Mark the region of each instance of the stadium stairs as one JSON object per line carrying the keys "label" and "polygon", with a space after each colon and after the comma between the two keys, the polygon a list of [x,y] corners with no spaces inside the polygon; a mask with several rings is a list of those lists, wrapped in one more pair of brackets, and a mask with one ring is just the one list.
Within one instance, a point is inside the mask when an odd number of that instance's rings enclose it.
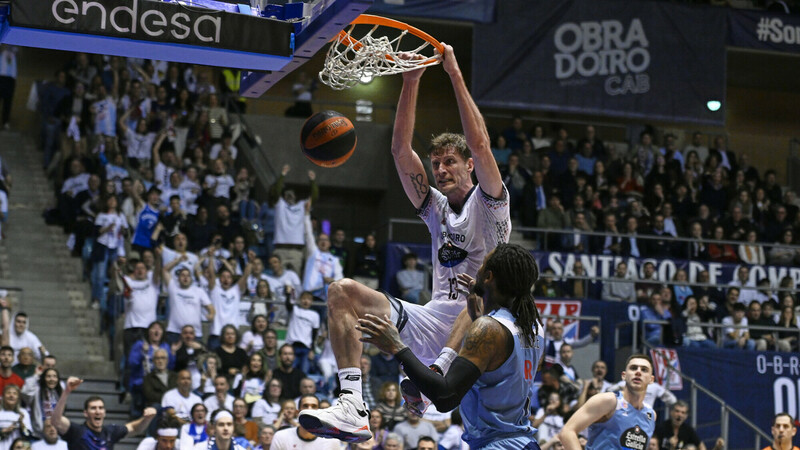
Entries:
{"label": "stadium stairs", "polygon": [[[105,336],[100,334],[100,319],[98,311],[90,308],[90,284],[82,279],[81,259],[72,257],[66,245],[67,237],[59,226],[46,226],[41,213],[47,208],[53,206],[54,192],[41,167],[41,153],[30,137],[17,132],[0,131],[0,155],[8,166],[14,182],[9,199],[9,222],[3,231],[6,237],[0,242],[0,287],[17,287],[22,292],[10,291],[14,311],[24,310],[30,317],[30,328],[58,360],[57,366],[62,377],[78,376],[88,380],[69,398],[67,415],[71,420],[83,421],[83,401],[90,395],[98,395],[105,399],[109,423],[127,423],[129,405],[119,403],[116,371],[109,357],[109,345]],[[136,440],[128,439],[116,448],[135,448]]]}

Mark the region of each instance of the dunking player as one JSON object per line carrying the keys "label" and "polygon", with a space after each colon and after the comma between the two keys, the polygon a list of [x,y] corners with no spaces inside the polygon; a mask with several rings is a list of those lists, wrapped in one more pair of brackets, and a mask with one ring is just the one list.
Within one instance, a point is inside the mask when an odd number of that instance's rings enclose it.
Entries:
{"label": "dunking player", "polygon": [[[535,373],[544,353],[544,334],[540,323],[538,311],[531,291],[538,276],[538,269],[532,254],[520,246],[511,244],[499,244],[488,256],[476,275],[468,300],[469,315],[476,320],[469,328],[464,339],[464,344],[446,376],[436,373],[420,362],[410,349],[403,344],[395,326],[387,317],[381,318],[369,315],[359,321],[359,330],[366,334],[362,341],[373,343],[382,351],[395,355],[403,365],[408,376],[433,402],[439,411],[450,411],[460,404],[464,427],[463,439],[471,449],[512,449],[539,450],[535,437],[536,429],[531,426],[529,416]],[[488,315],[481,317],[483,311],[489,311]],[[466,275],[461,278],[473,281]]]}
{"label": "dunking player", "polygon": [[[371,437],[366,409],[362,399],[360,361],[363,346],[356,328],[357,320],[369,314],[379,317],[388,316],[396,324],[400,334],[424,364],[434,363],[446,374],[471,320],[465,310],[466,295],[459,292],[457,274],[475,274],[488,251],[508,240],[510,229],[509,196],[491,153],[489,136],[483,119],[468,91],[451,46],[445,45],[443,67],[450,77],[458,104],[464,136],[447,133],[435,137],[431,143],[430,158],[438,190],[430,186],[422,161],[411,147],[419,84],[423,69],[405,73],[394,126],[392,152],[404,190],[431,232],[434,270],[432,300],[424,306],[407,303],[347,279],[332,283],[328,292],[329,324],[330,339],[339,369],[338,375],[343,394],[336,406],[322,410],[302,412],[298,419],[304,428],[321,437],[331,437],[353,442],[365,441]],[[475,187],[470,176],[474,170],[479,184]]]}
{"label": "dunking player", "polygon": [[578,450],[582,448],[578,440],[578,433],[589,426],[589,436],[587,450],[625,449],[638,450],[645,450],[655,429],[656,417],[654,410],[643,403],[647,387],[653,380],[653,366],[649,356],[635,353],[628,358],[622,376],[625,386],[619,393],[608,392],[594,395],[572,416],[562,429],[560,438],[565,450]]}

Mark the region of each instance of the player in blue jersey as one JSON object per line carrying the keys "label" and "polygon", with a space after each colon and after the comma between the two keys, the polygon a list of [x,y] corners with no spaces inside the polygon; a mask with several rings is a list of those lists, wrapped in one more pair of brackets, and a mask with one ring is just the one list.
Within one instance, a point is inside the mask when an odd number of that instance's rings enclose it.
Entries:
{"label": "player in blue jersey", "polygon": [[515,244],[500,244],[487,255],[474,280],[466,275],[459,276],[463,284],[469,286],[468,305],[469,314],[474,321],[467,331],[460,351],[447,374],[443,376],[424,365],[402,341],[396,327],[388,317],[380,318],[369,314],[359,321],[358,330],[365,334],[362,341],[374,344],[382,351],[394,355],[403,364],[406,374],[423,393],[430,398],[438,411],[450,411],[459,405],[464,424],[463,440],[473,449],[505,450],[510,449],[539,450],[535,437],[536,429],[530,425],[529,419],[534,377],[544,354],[544,337],[537,308],[531,291],[538,276],[538,267],[530,252]]}
{"label": "player in blue jersey", "polygon": [[582,450],[577,434],[588,427],[589,435],[586,450],[606,450],[610,449],[633,450],[645,450],[654,431],[656,422],[656,415],[653,409],[643,404],[647,387],[653,380],[653,363],[647,355],[635,354],[628,358],[622,376],[625,386],[619,393],[608,392],[594,395],[567,422],[559,435],[565,450]]}

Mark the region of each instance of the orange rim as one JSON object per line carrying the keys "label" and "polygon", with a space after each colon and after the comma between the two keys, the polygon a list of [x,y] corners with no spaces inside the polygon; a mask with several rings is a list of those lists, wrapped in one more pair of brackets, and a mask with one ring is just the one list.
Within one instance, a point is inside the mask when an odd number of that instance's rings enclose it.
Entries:
{"label": "orange rim", "polygon": [[[376,25],[389,27],[401,30],[406,30],[411,34],[431,44],[440,54],[444,54],[444,48],[440,42],[427,33],[403,22],[379,16],[366,14],[362,14],[350,23],[355,26],[359,24],[368,25]],[[354,46],[357,51],[362,45],[362,44],[348,35],[346,31],[342,30],[334,39],[342,43],[347,43]]]}

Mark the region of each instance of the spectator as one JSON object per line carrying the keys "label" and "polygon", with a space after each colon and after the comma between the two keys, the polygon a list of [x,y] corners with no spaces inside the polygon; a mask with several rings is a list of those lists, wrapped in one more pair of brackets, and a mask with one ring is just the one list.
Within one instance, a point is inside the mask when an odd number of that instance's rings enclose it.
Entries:
{"label": "spectator", "polygon": [[147,201],[137,218],[137,222],[134,233],[132,243],[132,247],[141,251],[145,249],[152,249],[154,245],[152,238],[153,233],[158,223],[160,214],[160,199],[161,191],[156,187],[151,187],[147,193]]}
{"label": "spectator", "polygon": [[378,289],[382,272],[381,263],[382,259],[377,248],[377,244],[375,235],[371,233],[366,236],[363,244],[356,252],[354,266],[353,279],[373,289]]}
{"label": "spectator", "polygon": [[153,368],[144,378],[142,388],[146,405],[156,407],[160,406],[164,394],[177,386],[177,377],[175,373],[167,369],[168,360],[169,360],[168,352],[161,348],[159,348],[154,351],[152,356]]}
{"label": "spectator", "polygon": [[256,353],[262,357],[262,361],[264,365],[264,370],[269,371],[273,371],[278,365],[279,353],[277,347],[277,333],[272,328],[267,328],[262,335],[264,347]]}
{"label": "spectator", "polygon": [[265,393],[261,399],[257,400],[253,406],[251,415],[255,419],[260,419],[261,424],[273,424],[277,419],[281,409],[282,389],[282,382],[274,378],[267,382]]}
{"label": "spectator", "polygon": [[776,326],[787,329],[784,331],[779,331],[778,334],[777,346],[779,351],[797,351],[798,341],[798,326],[796,317],[792,306],[783,304],[780,310],[780,315],[776,322]]}
{"label": "spectator", "polygon": [[[512,118],[511,126],[503,131],[502,135],[505,139],[512,150],[518,150],[522,148],[524,142],[528,141],[529,137],[523,128],[523,122],[521,117],[516,116]],[[409,449],[416,447],[416,441],[409,447]]]}
{"label": "spectator", "polygon": [[33,350],[24,346],[17,355],[17,363],[12,367],[12,371],[25,381],[30,377],[34,376],[37,367],[36,366],[33,354]]}
{"label": "spectator", "polygon": [[276,430],[280,430],[299,426],[297,419],[299,413],[295,401],[292,399],[285,399],[281,401],[281,407],[273,426]]}
{"label": "spectator", "polygon": [[272,254],[278,256],[284,267],[299,272],[303,266],[303,250],[306,244],[305,239],[305,230],[302,225],[306,208],[306,202],[318,199],[318,188],[316,182],[316,175],[314,171],[309,171],[308,176],[310,184],[310,197],[305,200],[298,200],[294,190],[290,189],[284,190],[284,178],[291,168],[288,164],[283,166],[280,177],[270,188],[269,196],[271,205],[275,206],[275,235],[274,242],[275,250]]}
{"label": "spectator", "polygon": [[566,292],[568,297],[582,299],[594,295],[590,293],[595,289],[593,289],[594,283],[583,278],[588,276],[581,261],[575,261],[572,267],[572,269],[565,274],[568,278],[564,283],[564,289]]}
{"label": "spectator", "polygon": [[300,381],[307,376],[302,370],[295,368],[295,354],[294,350],[290,344],[285,344],[280,347],[279,354],[279,364],[273,372],[273,377],[281,381],[283,386],[283,394],[285,398],[294,398],[300,395],[300,389],[299,391]]}
{"label": "spectator", "polygon": [[[731,244],[725,243],[713,242],[708,245],[708,252],[710,260],[717,262],[725,262],[734,263],[738,262],[738,257],[734,248]],[[724,228],[720,225],[718,225],[713,228],[713,239],[716,240],[721,241],[726,239]]]}
{"label": "spectator", "polygon": [[193,385],[193,389],[197,389],[202,386],[200,369],[202,368],[199,360],[206,350],[201,343],[196,340],[194,327],[190,325],[186,325],[181,329],[180,340],[171,346],[172,352],[175,356],[175,371],[185,370],[189,370],[192,375]]}
{"label": "spectator", "polygon": [[414,414],[409,414],[407,420],[397,424],[392,431],[402,437],[404,444],[404,448],[412,449],[416,449],[420,438],[426,436],[439,436],[433,425],[429,422],[421,420],[421,418]]}
{"label": "spectator", "polygon": [[[586,212],[578,212],[576,213],[572,222],[572,226],[567,228],[567,230],[571,230],[572,233],[563,234],[561,241],[561,248],[563,251],[576,253],[586,253],[590,252],[590,248],[589,243],[590,237],[582,232],[590,232],[592,231],[586,220]],[[583,198],[579,196],[575,198]]]}
{"label": "spectator", "polygon": [[689,246],[688,259],[695,260],[708,260],[710,259],[708,246],[703,241],[704,238],[702,225],[698,222],[693,222],[690,226],[690,236],[692,241]]}
{"label": "spectator", "polygon": [[270,450],[272,441],[275,433],[275,429],[270,425],[266,425],[259,431],[259,438],[258,445],[255,446],[253,450]]}
{"label": "spectator", "polygon": [[736,303],[733,307],[733,315],[726,317],[722,320],[722,324],[728,326],[724,328],[723,345],[724,348],[734,349],[736,348],[750,350],[754,350],[756,346],[755,340],[751,339],[747,326],[749,322],[745,316],[746,306],[741,303]]}
{"label": "spectator", "polygon": [[208,440],[209,438],[207,431],[208,422],[207,421],[208,409],[202,404],[198,403],[193,406],[191,410],[191,421],[182,425],[180,432],[180,440],[182,450],[189,450],[194,448],[194,445]]}
{"label": "spectator", "polygon": [[360,366],[362,377],[362,391],[364,402],[366,403],[370,410],[375,410],[378,404],[377,400],[380,396],[380,387],[376,381],[370,377],[371,359],[366,355],[362,355],[360,359]]}
{"label": "spectator", "polygon": [[570,344],[564,343],[559,350],[559,361],[558,363],[561,367],[564,374],[570,381],[574,383],[580,378],[577,373],[575,367],[571,364],[574,353],[573,348]]}
{"label": "spectator", "polygon": [[310,215],[311,202],[305,202],[305,216],[304,220],[305,230],[306,253],[307,257],[304,271],[303,284],[303,290],[311,292],[314,296],[324,300],[327,299],[327,289],[331,282],[343,279],[343,273],[342,268],[337,257],[330,253],[330,240],[327,234],[320,233],[315,244]]}
{"label": "spectator", "polygon": [[542,125],[536,124],[533,129],[533,132],[531,138],[531,142],[535,150],[537,150],[551,146],[551,140],[544,135],[544,129]]}
{"label": "spectator", "polygon": [[25,383],[22,390],[23,399],[26,405],[30,405],[32,430],[34,435],[42,438],[47,439],[48,430],[49,420],[58,401],[63,391],[60,379],[59,372],[53,368],[37,369],[40,375],[29,378]]}
{"label": "spectator", "polygon": [[386,382],[381,386],[379,400],[376,410],[382,414],[386,429],[392,432],[398,424],[408,419],[409,414],[402,404],[400,391],[397,383],[393,381]]}
{"label": "spectator", "polygon": [[765,326],[770,327],[775,326],[775,322],[770,318],[763,316],[761,304],[758,300],[754,300],[749,303],[747,313],[748,322],[750,326],[750,336],[756,343],[756,351],[764,351],[768,349],[776,349],[776,344],[775,335],[773,331],[753,329],[752,326]]}
{"label": "spectator", "polygon": [[32,349],[35,359],[39,360],[48,353],[46,349],[39,339],[33,332],[29,331],[29,324],[28,315],[24,312],[20,311],[13,316],[13,328],[7,322],[7,315],[3,315],[4,322],[3,327],[3,338],[13,350],[15,360],[19,351],[23,348],[27,348]]}
{"label": "spectator", "polygon": [[[377,448],[381,448],[385,441],[389,433],[386,427],[383,414],[378,409],[370,409],[370,413],[369,426],[373,436],[373,445],[369,447],[369,450],[373,450]],[[460,443],[460,437],[460,433],[458,437]]]}
{"label": "spectator", "polygon": [[345,230],[339,226],[333,232],[330,252],[338,258],[343,269],[345,269],[345,273],[349,273],[349,268],[348,264],[350,260],[350,252],[347,247],[347,243]]}
{"label": "spectator", "polygon": [[159,288],[161,276],[161,258],[157,258],[154,271],[149,271],[143,261],[139,260],[132,261],[133,271],[128,275],[122,274],[122,269],[118,268],[117,273],[126,288],[123,294],[125,310],[123,338],[124,355],[129,355],[133,344],[138,340],[144,337],[146,328],[156,321],[156,310],[158,302]]}
{"label": "spectator", "polygon": [[234,398],[230,393],[229,395],[230,385],[226,376],[220,373],[215,376],[213,381],[214,389],[214,393],[206,398],[203,403],[207,411],[211,411],[212,412],[221,409],[232,410]]}
{"label": "spectator", "polygon": [[672,281],[676,284],[672,284],[672,290],[673,296],[678,305],[682,307],[684,306],[686,299],[694,294],[692,287],[684,283],[688,283],[688,275],[685,269],[678,269]]}
{"label": "spectator", "polygon": [[548,396],[544,407],[540,407],[531,419],[531,425],[538,430],[536,437],[539,444],[544,444],[552,439],[557,437],[564,425],[564,418],[561,413],[562,409],[562,403],[561,398],[558,392],[551,392]]}
{"label": "spectator", "polygon": [[564,337],[564,324],[559,318],[555,318],[548,321],[547,326],[548,327],[547,346],[545,352],[545,361],[551,365],[560,363],[560,348],[565,343],[569,344],[574,348],[580,348],[588,345],[599,336],[599,328],[596,326],[592,326],[589,334],[579,339],[567,338]]}
{"label": "spectator", "polygon": [[[550,151],[545,155],[549,160],[550,163],[548,173],[554,177],[559,177],[568,170],[568,162],[572,155],[571,149],[568,148],[567,142],[563,139],[560,138],[554,141]],[[542,167],[545,168],[544,156],[542,159]]]}
{"label": "spectator", "polygon": [[800,263],[800,249],[787,247],[793,244],[793,232],[791,228],[787,228],[782,232],[780,241],[775,243],[769,253],[769,263],[775,265],[791,265]]}
{"label": "spectator", "polygon": [[402,437],[396,433],[390,432],[384,440],[383,447],[386,450],[403,450],[404,448],[403,446],[404,442]]}
{"label": "spectator", "polygon": [[[660,293],[654,292],[649,297],[648,304],[640,307],[642,321],[662,321],[666,319],[666,311],[662,302],[662,297]],[[654,347],[662,346],[662,338],[663,328],[662,324],[656,323],[648,323],[644,325],[644,338],[647,343]]]}
{"label": "spectator", "polygon": [[91,257],[93,265],[91,276],[92,282],[92,299],[93,305],[99,305],[102,311],[106,311],[107,307],[105,303],[104,286],[108,281],[107,276],[109,264],[114,263],[119,253],[124,251],[124,238],[127,233],[127,222],[123,214],[119,211],[117,198],[112,195],[106,199],[104,211],[95,217],[94,225],[97,230],[97,237],[94,243]]}
{"label": "spectator", "polygon": [[258,426],[254,421],[247,420],[248,410],[248,406],[244,399],[238,397],[234,402],[233,414],[234,418],[234,434],[239,437],[243,437],[253,445],[258,439]]}
{"label": "spectator", "polygon": [[[619,262],[617,266],[614,277],[615,277],[615,281],[607,281],[603,283],[601,298],[607,301],[623,301],[631,303],[636,302],[636,292],[634,288],[634,284],[630,281],[628,281],[627,272],[627,264],[624,262]],[[616,281],[617,280],[624,280],[622,281]]]}
{"label": "spectator", "polygon": [[525,186],[531,179],[532,174],[528,169],[520,165],[520,157],[517,153],[513,153],[509,156],[507,166],[500,172],[504,183],[508,189],[511,201],[515,205],[519,203],[523,194]]}
{"label": "spectator", "polygon": [[554,283],[555,273],[552,268],[546,268],[542,274],[534,289],[534,295],[538,298],[555,298],[564,297],[563,291],[559,285],[560,284]]}
{"label": "spectator", "polygon": [[30,450],[68,450],[67,443],[59,438],[58,432],[49,419],[44,422],[43,431],[40,435],[42,439],[33,443]]}
{"label": "spectator", "polygon": [[298,304],[294,305],[289,301],[286,302],[286,307],[290,314],[289,323],[286,336],[286,343],[293,347],[295,355],[295,367],[304,372],[308,371],[311,365],[309,360],[314,358],[312,345],[316,338],[321,322],[319,314],[310,308],[314,297],[310,292],[306,291],[301,294]]}
{"label": "spectator", "polygon": [[437,450],[438,448],[437,444],[435,439],[430,436],[423,436],[418,439],[416,450]]}
{"label": "spectator", "polygon": [[[272,274],[265,276],[270,285],[271,290],[275,293],[276,300],[286,300],[288,295],[294,302],[302,291],[302,283],[298,275],[294,270],[285,268],[278,253],[274,253],[269,257],[268,263]],[[283,325],[286,325],[287,316],[287,312],[283,306],[277,306],[275,313],[275,321]]]}
{"label": "spectator", "polygon": [[[269,325],[266,316],[260,314],[254,316],[251,322],[250,327],[243,335],[239,346],[246,351],[248,355],[253,355],[264,347],[263,335]],[[265,280],[261,280],[265,289],[269,289],[267,282]]]}
{"label": "spectator", "polygon": [[550,395],[554,393],[558,395],[561,401],[559,413],[566,414],[576,406],[579,394],[579,388],[565,377],[563,377],[563,372],[558,364],[553,366],[545,367],[542,371],[542,384],[538,392],[538,400],[540,405],[548,405],[549,401]]}
{"label": "spectator", "polygon": [[[314,435],[310,433],[298,424],[290,428],[284,429],[276,432],[272,441],[271,450],[307,449],[322,450],[340,450],[340,442],[334,439],[326,439],[318,438]],[[312,395],[304,395],[300,400],[300,411],[311,409],[319,409],[320,403],[318,399]]]}
{"label": "spectator", "polygon": [[191,325],[195,331],[196,337],[202,337],[202,310],[206,309],[206,320],[214,320],[215,310],[206,292],[198,286],[194,285],[189,270],[185,269],[178,271],[177,282],[172,279],[171,271],[179,259],[177,259],[163,269],[162,277],[167,287],[168,296],[169,314],[167,330],[167,337],[169,342],[177,342],[180,338],[179,334],[185,325]]}
{"label": "spectator", "polygon": [[643,266],[643,272],[641,278],[635,284],[637,299],[647,299],[654,293],[660,291],[662,285],[659,281],[656,271],[655,264],[651,261],[646,261]]}
{"label": "spectator", "polygon": [[689,445],[693,445],[700,449],[706,448],[694,429],[686,422],[689,414],[689,406],[687,402],[679,400],[670,407],[669,419],[662,422],[656,426],[653,438],[660,442],[661,448],[670,449],[686,448]]}
{"label": "spectator", "polygon": [[588,380],[593,386],[595,386],[598,392],[605,392],[611,387],[611,383],[606,380],[607,370],[607,366],[605,362],[601,360],[598,360],[593,363],[591,368],[592,374],[592,378]]}
{"label": "spectator", "polygon": [[164,409],[173,409],[175,416],[184,421],[192,421],[191,412],[194,405],[198,404],[202,404],[202,399],[192,392],[192,386],[191,373],[187,370],[183,370],[177,373],[176,387],[167,391],[163,396],[161,406]]}
{"label": "spectator", "polygon": [[14,359],[14,350],[9,346],[5,345],[0,348],[0,388],[4,393],[6,385],[15,385],[21,388],[24,384],[24,380],[12,371],[12,367]]}
{"label": "spectator", "polygon": [[[131,408],[132,414],[137,414],[145,407],[143,389],[144,378],[151,371],[154,366],[153,358],[157,349],[162,349],[170,356],[170,346],[164,339],[164,332],[163,325],[158,322],[152,322],[147,330],[147,334],[133,345],[127,360],[127,365],[130,369],[129,388],[132,397]],[[174,361],[168,361],[167,367],[174,366]]]}
{"label": "spectator", "polygon": [[682,315],[686,324],[686,331],[683,337],[683,345],[687,347],[715,348],[716,344],[709,338],[707,333],[703,328],[701,324],[707,322],[700,315],[698,311],[698,299],[694,296],[690,295],[685,300]]}
{"label": "spectator", "polygon": [[27,410],[20,405],[21,401],[21,392],[18,386],[11,384],[7,384],[4,388],[1,402],[0,403],[0,429],[4,430],[0,438],[0,447],[10,449],[13,441],[17,438],[30,435],[32,429],[30,415]]}
{"label": "spectator", "polygon": [[732,316],[734,311],[734,305],[739,302],[740,288],[734,286],[729,288],[728,289],[723,304],[717,304],[716,310],[716,316],[717,320],[721,322],[725,317]]}
{"label": "spectator", "polygon": [[508,147],[506,138],[502,135],[497,137],[496,144],[492,147],[491,151],[494,158],[499,168],[506,166],[508,164],[509,158],[512,153],[512,149]]}
{"label": "spectator", "polygon": [[737,277],[729,283],[729,286],[734,286],[740,289],[738,301],[746,305],[751,301],[756,299],[757,295],[756,283],[750,278],[750,269],[746,266],[740,266],[737,270]]}
{"label": "spectator", "polygon": [[215,351],[220,360],[221,365],[219,369],[221,373],[227,376],[232,381],[236,375],[240,374],[242,370],[248,363],[249,359],[246,352],[238,346],[240,339],[238,328],[230,323],[221,328],[221,344]]}
{"label": "spectator", "polygon": [[[234,269],[223,259],[224,268],[220,270],[218,280],[215,264],[209,261],[209,284],[210,298],[215,312],[208,342],[208,348],[215,351],[219,345],[219,339],[224,326],[231,325],[237,329],[237,339],[238,333],[240,309],[239,305],[241,301],[242,293],[247,291],[247,279],[252,271],[252,264],[248,264],[235,284],[233,278]],[[254,253],[250,251],[251,258],[255,259]],[[226,361],[223,357],[223,366]]]}
{"label": "spectator", "polygon": [[258,354],[253,354],[250,358],[241,375],[236,376],[238,383],[236,387],[237,396],[244,399],[248,406],[248,412],[256,401],[261,399],[265,390],[267,381],[269,380],[267,371],[263,369],[262,357]]}
{"label": "spectator", "polygon": [[113,450],[113,446],[120,440],[129,434],[136,434],[145,430],[156,414],[156,410],[152,408],[145,408],[140,418],[124,425],[105,425],[106,410],[103,400],[96,396],[90,396],[84,403],[84,414],[86,421],[80,425],[73,424],[64,414],[69,395],[84,381],[75,377],[71,377],[67,380],[66,387],[53,412],[51,421],[68,445],[68,449],[83,450],[89,450],[95,448],[94,443],[100,440],[105,441],[106,448]]}
{"label": "spectator", "polygon": [[401,292],[401,296],[403,299],[413,303],[424,304],[430,299],[430,293],[425,284],[425,273],[417,267],[418,259],[416,254],[412,252],[404,254],[401,261],[403,269],[397,272],[396,279]]}

